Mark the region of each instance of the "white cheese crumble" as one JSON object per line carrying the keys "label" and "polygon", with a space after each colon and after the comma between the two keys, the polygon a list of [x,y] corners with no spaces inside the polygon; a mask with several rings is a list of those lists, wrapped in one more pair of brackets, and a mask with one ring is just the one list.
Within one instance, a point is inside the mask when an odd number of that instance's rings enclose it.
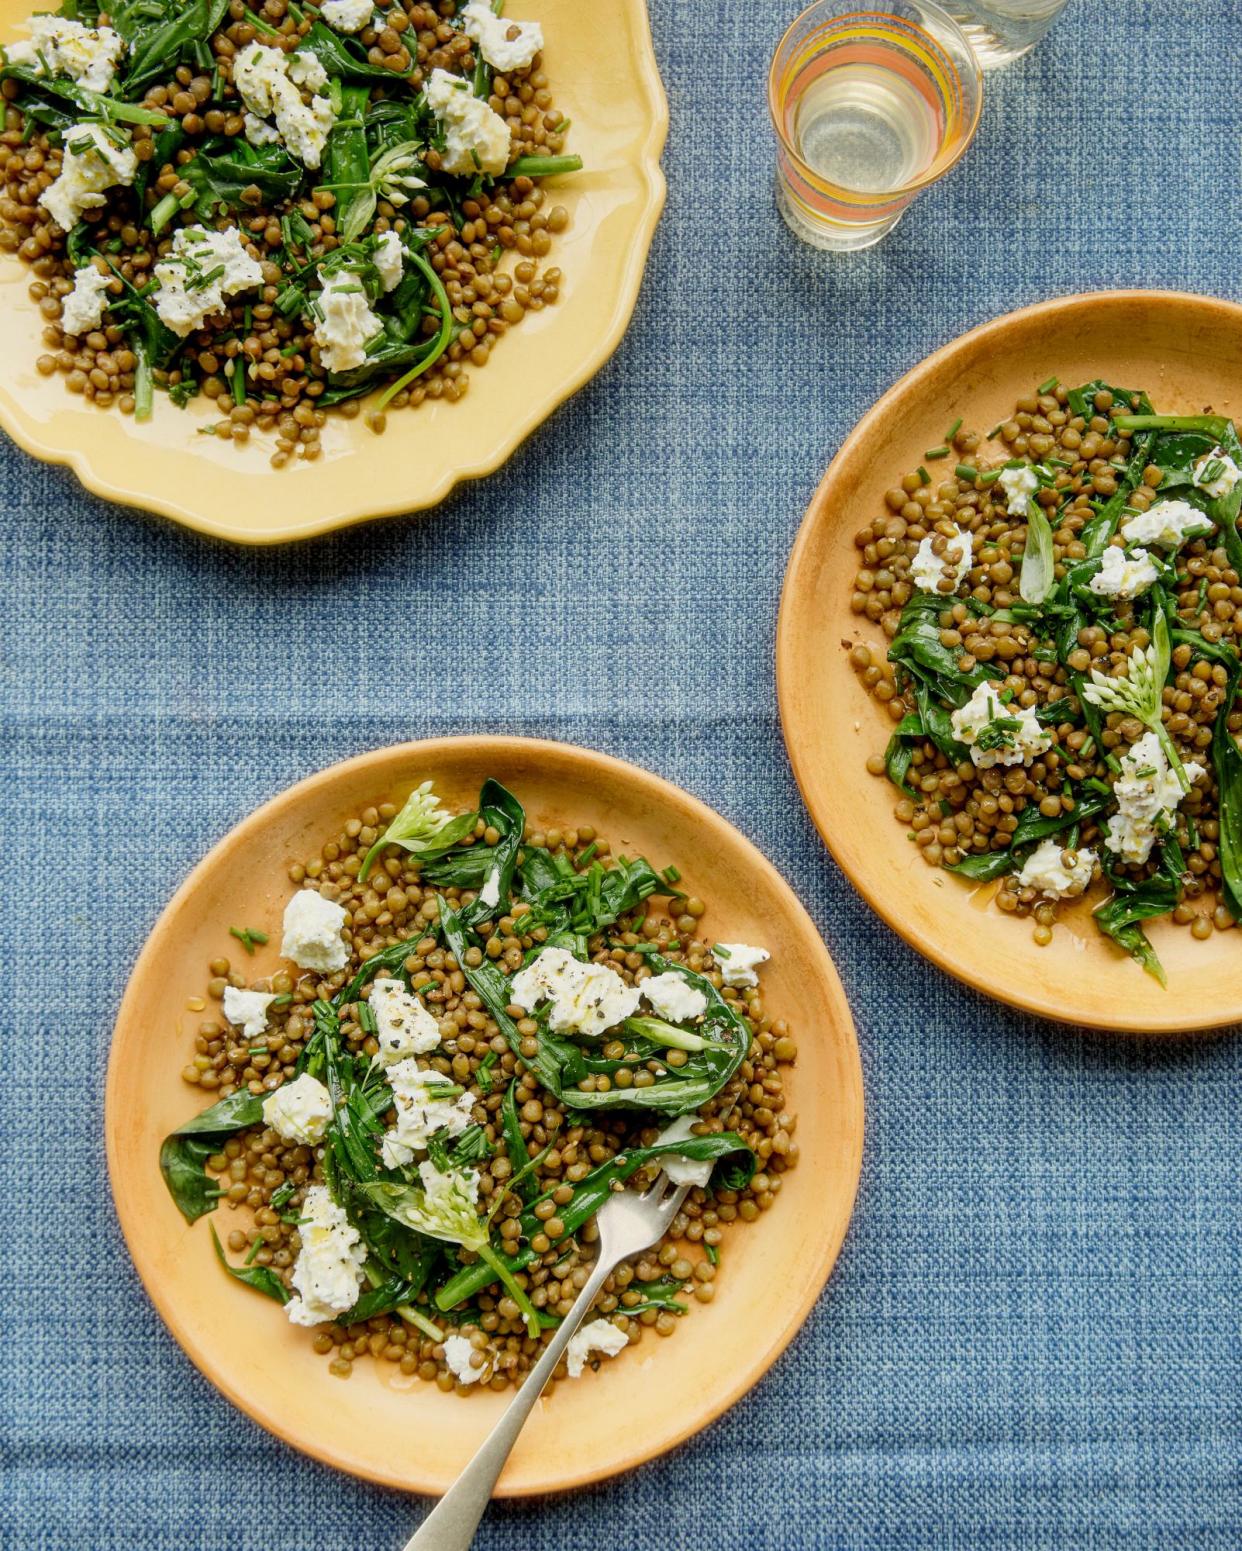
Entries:
{"label": "white cheese crumble", "polygon": [[301,1145],[316,1146],[323,1140],[332,1111],[330,1094],[326,1086],[306,1072],[292,1081],[285,1083],[266,1098],[262,1107],[263,1120],[285,1140]]}
{"label": "white cheese crumble", "polygon": [[1177,550],[1189,538],[1205,535],[1213,531],[1213,523],[1202,510],[1181,499],[1167,499],[1154,505],[1144,512],[1137,512],[1123,520],[1120,531],[1123,537],[1130,544],[1154,544],[1169,550]]}
{"label": "white cheese crumble", "polygon": [[316,92],[328,84],[328,73],[319,59],[313,52],[301,50],[287,56],[288,78],[300,88]]}
{"label": "white cheese crumble", "polygon": [[468,1338],[458,1333],[448,1336],[444,1343],[444,1359],[450,1371],[458,1381],[464,1384],[471,1384],[483,1378],[486,1364],[482,1362],[476,1367],[472,1361],[476,1350]]}
{"label": "white cheese crumble", "polygon": [[605,965],[580,962],[567,949],[548,946],[533,963],[514,976],[509,989],[513,1002],[529,1013],[545,1000],[551,1003],[549,1027],[554,1033],[574,1033],[594,1038],[634,1014],[641,996],[640,988],[628,985],[616,971]]}
{"label": "white cheese crumble", "polygon": [[157,314],[171,331],[182,337],[203,326],[207,318],[225,309],[226,298],[262,283],[262,266],[248,254],[235,227],[221,233],[194,226],[178,229],[173,238],[171,252],[157,263],[153,272],[159,288],[151,295]]}
{"label": "white cheese crumble", "polygon": [[1017,883],[1024,888],[1032,888],[1045,897],[1056,899],[1079,896],[1090,883],[1097,859],[1094,852],[1086,848],[1077,851],[1064,849],[1055,837],[1048,837],[1032,852],[1017,875]]}
{"label": "white cheese crumble", "polygon": [[377,1025],[376,1039],[380,1047],[380,1060],[386,1064],[401,1061],[415,1055],[427,1053],[439,1045],[441,1038],[438,1024],[421,999],[406,990],[400,981],[385,976],[376,980],[370,991],[369,1004]]}
{"label": "white cheese crumble", "polygon": [[977,686],[967,703],[952,713],[951,724],[954,736],[969,748],[973,763],[982,770],[997,765],[1009,766],[1028,763],[1051,747],[1052,737],[1038,722],[1036,710],[1004,703],[994,682],[986,681]]}
{"label": "white cheese crumble", "polygon": [[235,988],[227,985],[223,997],[223,1013],[230,1024],[241,1026],[243,1034],[248,1038],[257,1038],[265,1032],[268,1024],[268,1009],[271,1003],[277,999],[277,993],[266,993]]}
{"label": "white cheese crumble", "polygon": [[1118,546],[1110,545],[1101,555],[1101,569],[1090,579],[1089,589],[1098,595],[1115,597],[1122,600],[1136,598],[1158,579],[1159,571],[1146,550],[1140,547],[1127,554]]}
{"label": "white cheese crumble", "polygon": [[[395,231],[389,230],[381,235],[370,258],[379,275],[384,292],[389,292],[399,285],[403,276],[405,249],[400,237]],[[498,895],[487,903],[495,904],[498,900]]]}
{"label": "white cheese crumble", "polygon": [[359,366],[365,360],[367,344],[383,331],[381,320],[371,311],[363,282],[358,274],[351,270],[338,270],[322,278],[319,306],[322,316],[314,321],[314,337],[319,347],[321,365],[329,372],[343,372]]}
{"label": "white cheese crumble", "polygon": [[1002,469],[996,482],[1003,490],[1007,498],[1007,510],[1010,515],[1025,516],[1031,499],[1039,488],[1039,479],[1033,466],[1024,467]]}
{"label": "white cheese crumble", "polygon": [[[1231,493],[1242,477],[1242,468],[1218,445],[1202,458],[1196,461],[1192,471],[1192,483],[1213,499],[1219,499]],[[1207,477],[1210,470],[1212,478]]]}
{"label": "white cheese crumble", "polygon": [[104,191],[110,187],[131,185],[137,172],[137,157],[128,144],[119,145],[110,137],[113,133],[96,124],[83,124],[66,131],[61,174],[40,196],[39,201],[62,231],[69,232],[86,210],[100,208],[106,203]]}
{"label": "white cheese crumble", "polygon": [[370,22],[375,9],[373,0],[323,0],[319,13],[324,22],[340,34],[352,34],[363,30]]}
{"label": "white cheese crumble", "polygon": [[401,1169],[412,1163],[415,1152],[424,1150],[433,1135],[444,1129],[451,1136],[459,1135],[471,1124],[474,1098],[468,1091],[459,1093],[451,1078],[440,1073],[419,1068],[412,1058],[393,1064],[386,1072],[395,1100],[396,1124],[382,1137],[381,1156],[386,1168]]}
{"label": "white cheese crumble", "polygon": [[510,155],[510,132],[507,123],[483,101],[473,95],[468,82],[436,67],[425,89],[425,100],[443,128],[445,143],[440,155],[440,166],[446,173],[472,176],[479,172],[497,175],[504,172]]}
{"label": "white cheese crumble", "polygon": [[[921,540],[911,565],[911,576],[918,590],[932,594],[955,592],[971,568],[973,543],[973,533],[955,526],[953,535],[944,545],[942,553],[938,554],[934,547],[936,540],[945,536],[937,534],[928,534]],[[948,582],[948,587],[942,586],[941,582]]]}
{"label": "white cheese crumble", "polygon": [[[673,1183],[705,1187],[709,1182],[714,1166],[714,1160],[695,1161],[670,1155],[657,1161]],[[697,1114],[679,1116],[657,1136],[657,1145],[686,1140],[693,1135],[693,1126],[701,1120]]]}
{"label": "white cheese crumble", "polygon": [[73,290],[62,300],[61,328],[65,334],[80,337],[99,327],[102,321],[103,310],[110,304],[109,289],[113,276],[103,274],[90,263],[76,271]]}
{"label": "white cheese crumble", "polygon": [[123,38],[110,27],[87,27],[78,21],[54,15],[35,15],[29,22],[30,39],[10,44],[2,48],[7,64],[21,67],[36,75],[67,76],[92,91],[107,94],[113,83],[117,68],[126,48]]}
{"label": "white cheese crumble", "polygon": [[274,119],[276,132],[290,154],[312,170],[319,167],[326,139],[336,117],[330,99],[324,96],[314,95],[309,106],[303,102],[301,91],[293,78],[294,70],[307,85],[322,84],[302,53],[287,57],[281,50],[257,44],[245,45],[234,61],[233,81],[254,123],[247,119],[247,137],[255,144],[271,138],[260,133],[256,121]]}
{"label": "white cheese crumble", "polygon": [[717,954],[717,962],[725,985],[737,988],[758,986],[757,968],[770,959],[770,953],[766,949],[739,943],[722,943],[717,946],[724,951],[724,956]]}
{"label": "white cheese crumble", "polygon": [[345,910],[313,889],[304,889],[295,894],[289,902],[284,913],[281,953],[301,967],[322,973],[331,973],[344,968],[349,958],[349,949],[340,936],[346,917]]}
{"label": "white cheese crumble", "polygon": [[576,1378],[581,1375],[592,1353],[597,1352],[605,1356],[612,1357],[620,1353],[629,1343],[627,1334],[606,1319],[599,1318],[582,1325],[569,1341],[566,1351],[566,1359],[569,1377]]}
{"label": "white cheese crumble", "polygon": [[538,22],[514,22],[510,18],[496,15],[487,0],[470,0],[461,14],[464,31],[478,46],[484,61],[498,71],[513,71],[528,68],[544,44],[542,28]]}
{"label": "white cheese crumble", "polygon": [[699,1018],[707,1009],[707,999],[703,992],[675,971],[668,971],[641,981],[640,988],[642,996],[660,1018],[675,1024]]}
{"label": "white cheese crumble", "polygon": [[[1176,774],[1170,768],[1158,735],[1149,731],[1129,748],[1121,760],[1121,772],[1113,784],[1113,794],[1118,803],[1118,812],[1109,818],[1105,845],[1126,863],[1138,865],[1147,860],[1157,837],[1179,805],[1183,792]],[[1193,784],[1205,774],[1204,768],[1194,760],[1183,763],[1186,777]]]}
{"label": "white cheese crumble", "polygon": [[284,1307],[291,1322],[305,1327],[331,1321],[354,1306],[364,1281],[363,1266],[368,1254],[359,1234],[323,1185],[313,1185],[307,1190],[299,1224],[301,1249],[291,1277],[298,1294]]}
{"label": "white cheese crumble", "polygon": [[255,147],[279,143],[281,137],[275,126],[251,112],[247,111],[243,116],[243,124],[245,136],[248,142]]}

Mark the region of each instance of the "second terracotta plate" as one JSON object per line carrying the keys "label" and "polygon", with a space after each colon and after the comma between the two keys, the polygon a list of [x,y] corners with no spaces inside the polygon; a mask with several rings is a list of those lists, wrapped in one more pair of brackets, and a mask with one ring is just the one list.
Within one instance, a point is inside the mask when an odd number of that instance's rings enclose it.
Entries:
{"label": "second terracotta plate", "polygon": [[763,976],[766,1007],[790,1019],[800,1044],[789,1087],[801,1156],[770,1213],[725,1238],[716,1300],[693,1308],[678,1331],[557,1390],[537,1405],[499,1482],[501,1496],[569,1488],[633,1468],[703,1428],[755,1383],[795,1335],[825,1283],[849,1222],[860,1165],[863,1115],[860,1065],[854,1028],[838,977],[815,927],[773,866],[723,819],[677,788],[626,763],[566,745],[509,738],[460,738],[381,749],[316,774],[262,806],[214,848],[180,888],[144,945],[117,1018],[105,1098],[108,1162],[120,1222],[139,1273],[172,1334],[211,1382],[257,1422],[305,1452],[346,1471],[391,1486],[439,1494],[451,1483],[500,1415],[508,1395],[486,1392],[459,1398],[366,1358],[343,1383],[272,1303],[229,1281],[214,1261],[207,1222],[187,1226],[164,1187],[157,1163],[161,1137],[205,1104],[180,1076],[199,1018],[186,1004],[203,990],[210,958],[239,955],[227,927],[241,921],[267,930],[272,941],[244,966],[255,979],[275,970],[289,864],[307,857],[368,803],[404,798],[414,783],[431,776],[448,805],[470,808],[485,776],[494,775],[514,790],[537,825],[588,821],[620,851],[680,865],[688,884],[708,902],[710,927],[720,938],[766,944],[773,956]]}
{"label": "second terracotta plate", "polygon": [[1075,1024],[1142,1032],[1176,1032],[1220,1026],[1242,1018],[1242,932],[1225,931],[1202,943],[1168,922],[1153,923],[1148,933],[1168,973],[1167,991],[1100,934],[1089,913],[1108,893],[1099,884],[1077,908],[1063,912],[1049,948],[1034,945],[1030,925],[1001,915],[992,902],[997,885],[974,886],[922,861],[893,814],[894,788],[864,771],[867,756],[884,750],[892,725],[847,663],[854,642],[882,645],[882,631],[850,612],[851,580],[858,566],[854,534],[882,508],[884,492],[911,470],[958,416],[981,433],[1012,413],[1015,400],[1051,375],[1070,385],[1098,377],[1147,391],[1160,412],[1242,414],[1242,306],[1180,293],[1129,291],[1062,297],[1006,315],[951,342],[909,372],[864,417],[835,457],[808,509],[786,572],[777,639],[778,691],[786,745],[803,797],[835,859],[870,905],[917,950],[968,985],[1020,1008]]}

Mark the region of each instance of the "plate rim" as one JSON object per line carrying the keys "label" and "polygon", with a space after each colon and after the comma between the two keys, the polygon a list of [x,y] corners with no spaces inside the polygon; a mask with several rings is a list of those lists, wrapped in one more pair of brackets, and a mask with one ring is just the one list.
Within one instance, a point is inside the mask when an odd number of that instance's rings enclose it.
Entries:
{"label": "plate rim", "polygon": [[213,843],[170,896],[146,934],[128,976],[110,1035],[104,1094],[103,1124],[109,1191],[130,1260],[166,1331],[214,1389],[264,1430],[305,1455],[353,1477],[410,1492],[438,1496],[443,1488],[339,1458],[334,1450],[249,1398],[211,1369],[210,1355],[182,1325],[174,1302],[163,1295],[155,1268],[143,1265],[135,1253],[133,1224],[142,1202],[127,1183],[121,1155],[119,1113],[126,1079],[118,1060],[118,1035],[139,995],[138,984],[159,956],[161,940],[214,864],[267,821],[272,813],[349,775],[396,758],[413,762],[493,751],[497,758],[552,752],[587,770],[603,767],[690,811],[705,827],[729,830],[752,866],[768,874],[787,897],[805,932],[839,1029],[847,1078],[852,1144],[842,1176],[846,1206],[837,1232],[821,1240],[801,1300],[781,1331],[756,1356],[708,1409],[677,1426],[673,1435],[654,1443],[639,1442],[620,1459],[584,1469],[563,1469],[548,1478],[508,1484],[502,1476],[493,1496],[512,1499],[570,1490],[608,1479],[670,1452],[717,1420],[765,1376],[803,1327],[836,1266],[856,1210],[865,1136],[865,1096],[857,1025],[837,969],[821,933],[791,883],[745,834],[691,792],[631,761],[571,742],[503,734],[462,734],[384,745],[317,769],[282,788],[246,814]]}
{"label": "plate rim", "polygon": [[[291,521],[280,530],[258,533],[230,521],[228,515],[211,516],[182,505],[159,493],[141,496],[93,470],[88,447],[54,445],[15,419],[4,396],[0,393],[0,431],[24,453],[49,466],[68,467],[85,491],[114,505],[151,514],[208,537],[249,548],[266,548],[308,540],[372,521],[422,514],[442,504],[459,485],[478,481],[502,468],[523,444],[604,367],[621,344],[636,308],[655,231],[666,204],[667,186],[661,163],[670,125],[668,100],[656,57],[647,0],[619,0],[632,13],[637,74],[635,84],[651,111],[647,135],[636,147],[633,166],[640,173],[644,199],[627,252],[615,309],[604,332],[574,371],[556,383],[495,448],[473,462],[443,472],[434,484],[408,497],[358,505],[341,514]],[[359,490],[367,488],[365,479],[358,482]]]}
{"label": "plate rim", "polygon": [[793,637],[798,575],[830,499],[832,486],[842,466],[885,415],[893,401],[932,374],[946,360],[1023,321],[1073,311],[1090,304],[1111,306],[1181,304],[1216,312],[1242,334],[1242,302],[1176,289],[1132,287],[1067,292],[1015,308],[975,325],[940,345],[897,378],[861,416],[830,460],[809,501],[790,553],[782,583],[775,639],[776,688],[782,735],[787,757],[804,806],[830,856],[864,902],[920,956],[968,988],[995,1001],[1063,1025],[1121,1034],[1170,1036],[1217,1031],[1237,1022],[1242,1005],[1232,1014],[1196,1015],[1192,1009],[1155,1011],[1147,1015],[1128,1015],[1124,1026],[1090,1010],[1069,1011],[1041,993],[1042,976],[1031,976],[1030,986],[983,986],[938,946],[920,939],[904,920],[898,906],[838,854],[830,833],[832,826],[811,798],[810,745],[804,747],[794,706],[793,684],[799,670]]}

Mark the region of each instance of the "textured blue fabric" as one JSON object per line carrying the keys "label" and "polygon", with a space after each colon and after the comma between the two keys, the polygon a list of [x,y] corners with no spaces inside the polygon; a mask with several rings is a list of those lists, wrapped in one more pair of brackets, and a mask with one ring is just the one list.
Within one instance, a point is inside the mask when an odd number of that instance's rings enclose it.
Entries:
{"label": "textured blue fabric", "polygon": [[1242,47],[1242,11],[1230,0],[1075,0],[1043,48],[987,84],[989,99],[974,152],[876,251],[838,262],[794,245],[773,211],[763,85],[767,54],[795,5],[654,0],[654,28],[672,107],[668,204],[634,324],[614,361],[494,478],[457,494],[440,513],[277,553],[234,551],[83,496],[72,477],[0,446],[5,574],[0,682],[4,745],[1,955],[10,982],[0,1015],[0,1229],[5,1315],[0,1348],[0,1544],[29,1551],[378,1551],[401,1544],[422,1511],[418,1501],[355,1483],[294,1455],[237,1414],[202,1381],[163,1330],[136,1281],[112,1217],[101,1152],[101,1082],[113,1012],[145,929],[204,848],[256,804],[302,774],[364,748],[435,732],[509,730],[563,737],[638,759],[702,796],[758,841],[803,896],[832,948],[857,1014],[868,1090],[868,1139],[858,1211],[836,1273],[806,1328],[769,1378],[717,1425],[664,1461],[576,1498],[495,1508],[479,1543],[490,1551],[535,1551],[606,1542],[646,1551],[747,1548],[1207,1548],[1234,1551],[1242,1541],[1242,1347],[1240,1343],[1242,1047],[1236,1038],[1146,1044],[1052,1028],[996,1006],[947,981],[876,921],[825,855],[798,801],[780,741],[770,660],[779,586],[791,537],[829,455],[872,398],[935,345],[1014,304],[1073,289],[1144,283],[1236,296],[1239,113],[1232,65]]}

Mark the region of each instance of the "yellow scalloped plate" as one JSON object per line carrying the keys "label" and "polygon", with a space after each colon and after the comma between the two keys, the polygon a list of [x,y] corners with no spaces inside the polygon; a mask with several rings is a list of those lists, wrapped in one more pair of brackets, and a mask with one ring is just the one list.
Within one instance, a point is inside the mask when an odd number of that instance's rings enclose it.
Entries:
{"label": "yellow scalloped plate", "polygon": [[[854,1025],[836,970],[813,922],[773,866],[725,820],[682,790],[628,763],[566,744],[506,737],[457,737],[376,750],[313,775],[266,803],[227,835],[191,873],[148,936],[119,1010],[110,1053],[105,1109],[108,1164],[118,1216],[136,1267],[173,1336],[208,1379],[253,1420],[309,1455],[374,1482],[437,1495],[450,1485],[501,1414],[509,1393],[447,1394],[368,1356],[343,1383],[274,1304],[229,1280],[215,1263],[207,1223],[187,1225],[168,1195],[157,1166],[160,1141],[206,1102],[180,1076],[201,1013],[189,1010],[217,954],[239,960],[228,926],[243,922],[267,931],[270,943],[238,967],[256,978],[276,971],[289,864],[311,854],[354,813],[373,802],[402,799],[415,782],[431,776],[450,807],[469,807],[488,774],[511,787],[537,826],[590,822],[619,851],[681,866],[688,886],[706,900],[713,934],[770,948],[762,983],[766,1010],[791,1021],[799,1049],[786,1086],[801,1154],[770,1213],[726,1231],[714,1301],[693,1306],[670,1340],[650,1335],[633,1351],[557,1388],[537,1404],[499,1481],[498,1496],[564,1490],[632,1469],[702,1429],[756,1383],[795,1335],[824,1287],[850,1220],[861,1161],[864,1093]],[[236,1221],[226,1207],[215,1214],[222,1234]]]}
{"label": "yellow scalloped plate", "polygon": [[[546,40],[545,59],[557,106],[573,121],[567,148],[584,157],[585,171],[547,184],[572,217],[551,255],[564,274],[557,305],[529,315],[497,348],[486,368],[471,372],[468,395],[458,403],[430,402],[415,411],[390,413],[387,432],[377,437],[359,419],[332,418],[324,429],[322,459],[277,471],[270,468],[271,438],[257,437],[243,448],[197,433],[216,417],[205,399],[180,412],[159,394],[153,418],[144,425],[70,396],[61,378],[38,375],[42,319],[27,293],[31,272],[14,257],[0,257],[0,427],[35,458],[70,466],[87,489],[105,498],[157,512],[198,531],[244,544],[271,544],[318,535],[371,518],[421,510],[439,504],[459,481],[490,474],[568,397],[594,375],[616,349],[632,314],[665,189],[659,162],[668,127],[667,105],[653,52],[644,0],[614,0],[592,7],[588,26],[580,0],[522,0],[521,15],[543,22]],[[21,36],[21,24],[37,7],[34,0],[0,0],[0,42]]]}

